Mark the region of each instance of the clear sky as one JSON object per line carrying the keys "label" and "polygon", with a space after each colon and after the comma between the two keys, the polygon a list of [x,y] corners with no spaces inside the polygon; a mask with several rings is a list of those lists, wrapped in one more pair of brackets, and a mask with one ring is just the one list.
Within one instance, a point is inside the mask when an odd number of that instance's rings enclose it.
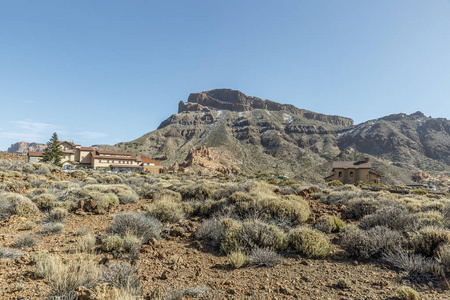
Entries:
{"label": "clear sky", "polygon": [[358,123],[398,112],[411,113],[420,110],[428,116],[450,118],[450,0],[444,0],[285,0],[281,1],[249,0],[181,0],[161,1],[139,0],[128,1],[118,0],[56,0],[36,1],[6,0],[0,3],[0,150],[5,150],[16,141],[47,142],[54,131],[58,132],[60,140],[72,140],[83,145],[129,141],[157,128],[160,122],[176,112],[179,100],[186,100],[190,93],[219,88],[237,89],[247,94],[323,113],[351,117]]}

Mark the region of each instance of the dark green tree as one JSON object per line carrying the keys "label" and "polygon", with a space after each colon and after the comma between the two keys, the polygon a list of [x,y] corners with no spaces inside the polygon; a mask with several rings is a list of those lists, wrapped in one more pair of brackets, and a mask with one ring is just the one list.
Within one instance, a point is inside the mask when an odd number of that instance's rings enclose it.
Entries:
{"label": "dark green tree", "polygon": [[58,137],[55,131],[47,144],[47,148],[44,151],[42,161],[52,163],[58,166],[61,166],[61,160],[63,153],[59,145]]}

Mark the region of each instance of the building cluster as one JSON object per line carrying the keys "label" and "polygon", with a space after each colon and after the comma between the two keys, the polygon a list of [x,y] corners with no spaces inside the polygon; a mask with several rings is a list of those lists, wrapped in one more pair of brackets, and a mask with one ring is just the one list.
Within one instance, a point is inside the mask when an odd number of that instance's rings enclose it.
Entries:
{"label": "building cluster", "polygon": [[[159,162],[143,155],[136,157],[133,153],[127,152],[110,151],[100,150],[94,147],[83,147],[72,142],[58,142],[62,152],[61,163],[63,169],[88,168],[91,169],[104,169],[108,168],[114,171],[143,171],[153,173],[161,173],[163,169]],[[38,152],[28,151],[28,162],[33,163],[40,161],[43,156],[43,152]]]}

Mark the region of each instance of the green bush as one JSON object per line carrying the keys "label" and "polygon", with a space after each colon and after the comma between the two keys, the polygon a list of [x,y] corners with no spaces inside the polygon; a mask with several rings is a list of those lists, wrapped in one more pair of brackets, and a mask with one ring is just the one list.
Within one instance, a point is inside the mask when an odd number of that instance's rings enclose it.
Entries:
{"label": "green bush", "polygon": [[264,217],[269,220],[272,219],[278,219],[288,221],[293,225],[304,223],[309,217],[310,213],[310,209],[308,204],[305,200],[298,196],[289,195],[279,198],[269,198],[261,201],[261,209]]}
{"label": "green bush", "polygon": [[263,248],[278,250],[285,248],[286,237],[285,233],[275,225],[270,225],[258,220],[251,220],[243,223],[237,235],[237,239],[240,246],[248,249],[252,249],[256,247]]}
{"label": "green bush", "polygon": [[162,199],[155,201],[148,212],[148,215],[152,216],[164,223],[175,223],[180,221],[185,218],[184,212],[182,206],[178,203],[167,197],[163,197]]}
{"label": "green bush", "polygon": [[343,183],[342,182],[337,180],[334,180],[327,183],[329,184],[327,185],[337,187],[343,186]]}
{"label": "green bush", "polygon": [[0,195],[0,219],[6,218],[14,214],[21,216],[35,215],[39,213],[38,207],[28,198],[19,194],[8,193]]}
{"label": "green bush", "polygon": [[347,224],[339,218],[335,216],[325,215],[324,215],[320,217],[315,225],[315,228],[323,232],[328,233],[332,232],[337,233],[335,232],[340,232],[342,228]]}
{"label": "green bush", "polygon": [[53,222],[62,222],[67,218],[68,214],[68,213],[67,209],[59,207],[55,208],[53,208],[50,212],[48,217],[48,221]]}
{"label": "green bush", "polygon": [[232,251],[234,252],[230,252],[227,256],[227,258],[229,262],[233,268],[237,269],[241,267],[246,263],[247,259],[246,255],[240,251]]}
{"label": "green bush", "polygon": [[324,258],[330,253],[331,249],[331,244],[329,240],[326,235],[321,232],[317,230],[306,227],[298,227],[289,231],[288,240],[289,245],[293,246],[295,250],[309,258]]}
{"label": "green bush", "polygon": [[419,300],[419,295],[415,290],[411,288],[406,286],[402,286],[397,290],[397,294],[400,300]]}

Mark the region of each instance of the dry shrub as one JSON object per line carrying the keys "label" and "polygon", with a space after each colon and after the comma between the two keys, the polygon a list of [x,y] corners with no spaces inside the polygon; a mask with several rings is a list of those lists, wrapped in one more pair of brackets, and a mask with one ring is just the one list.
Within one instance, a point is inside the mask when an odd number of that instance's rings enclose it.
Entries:
{"label": "dry shrub", "polygon": [[420,282],[428,282],[431,278],[429,274],[427,274],[427,266],[432,263],[432,259],[420,255],[405,251],[401,249],[396,249],[398,250],[387,251],[383,253],[383,259],[387,262],[394,267],[404,271],[408,272],[409,278],[415,281]]}
{"label": "dry shrub", "polygon": [[337,187],[343,186],[343,183],[342,182],[337,180],[335,180],[328,182],[329,187],[330,186]]}
{"label": "dry shrub", "polygon": [[251,220],[243,223],[237,235],[237,239],[240,246],[248,249],[252,249],[256,247],[262,248],[277,249],[277,250],[285,248],[286,237],[285,233],[275,225],[270,225],[258,220]]}
{"label": "dry shrub", "polygon": [[224,218],[220,220],[220,223],[224,233],[221,241],[220,248],[222,252],[227,254],[233,251],[237,251],[239,249],[239,245],[240,241],[238,239],[238,235],[242,229],[242,224],[239,222],[231,218]]}
{"label": "dry shrub", "polygon": [[116,263],[108,265],[107,269],[103,272],[103,276],[106,282],[110,285],[121,290],[123,290],[130,294],[134,296],[138,296],[142,293],[140,277],[138,275],[138,270],[137,266],[133,266],[129,264],[123,263]]}
{"label": "dry shrub", "polygon": [[47,219],[50,222],[62,222],[67,218],[68,214],[68,213],[67,209],[59,207],[55,208],[53,208],[49,215]]}
{"label": "dry shrub", "polygon": [[350,214],[351,214],[353,218],[358,220],[367,215],[373,214],[378,209],[379,205],[376,201],[371,198],[360,198],[356,199],[353,199],[348,202],[348,210]]}
{"label": "dry shrub", "polygon": [[119,204],[119,200],[116,194],[112,193],[104,193],[96,191],[93,191],[88,194],[88,198],[89,198],[95,201],[96,206],[97,210],[101,209],[102,210],[108,211],[111,205],[116,206]]}
{"label": "dry shrub", "polygon": [[132,234],[138,237],[142,238],[144,243],[149,242],[147,241],[154,237],[158,239],[161,228],[161,224],[158,220],[153,217],[148,216],[134,212],[122,212],[117,215],[114,219],[113,223],[109,231],[114,234],[117,234],[121,236],[125,236],[127,234]]}
{"label": "dry shrub", "polygon": [[237,269],[241,267],[246,263],[247,259],[246,255],[240,251],[231,251],[227,256],[227,258],[230,264],[233,268]]}
{"label": "dry shrub", "polygon": [[13,214],[19,215],[20,216],[24,216],[35,215],[39,213],[38,207],[28,198],[19,194],[10,193],[0,194],[0,219],[6,218]]}
{"label": "dry shrub", "polygon": [[164,197],[154,202],[147,214],[156,218],[162,222],[167,223],[175,223],[180,221],[184,219],[185,217],[183,209],[181,205],[172,199],[168,197]]}
{"label": "dry shrub", "polygon": [[[103,199],[106,200],[110,200],[106,202],[109,202],[115,204],[135,203],[139,198],[137,194],[129,186],[122,184],[103,185],[101,184],[90,184],[83,187],[78,193],[81,197],[86,196],[91,197],[89,198],[94,198],[93,195],[100,197],[101,201],[101,195],[107,194],[111,194],[115,195],[115,199],[111,199],[113,196],[109,196],[110,199]],[[94,194],[93,192],[98,192]]]}
{"label": "dry shrub", "polygon": [[122,248],[123,244],[123,239],[118,235],[114,235],[112,236],[108,236],[102,240],[102,244],[101,247],[103,251],[108,252],[118,251]]}
{"label": "dry shrub", "polygon": [[54,205],[55,200],[56,202],[56,197],[52,194],[47,193],[43,193],[32,198],[32,201],[42,210],[47,210],[51,209]]}
{"label": "dry shrub", "polygon": [[42,233],[47,234],[45,233],[57,234],[61,233],[64,229],[64,224],[57,222],[51,222],[43,225],[43,228]]}
{"label": "dry shrub", "polygon": [[49,296],[58,297],[67,297],[73,294],[76,289],[82,286],[88,289],[90,289],[102,280],[102,274],[97,261],[92,260],[89,256],[81,256],[81,257],[68,260],[64,264],[60,263],[57,269],[50,278],[51,286],[51,291]]}
{"label": "dry shrub", "polygon": [[331,244],[327,236],[321,232],[317,230],[306,227],[298,227],[293,229],[289,232],[288,239],[288,243],[293,246],[295,250],[309,258],[324,258],[330,253],[331,249]]}
{"label": "dry shrub", "polygon": [[70,173],[71,177],[79,180],[84,180],[87,176],[86,172],[85,172],[82,170],[76,170]]}
{"label": "dry shrub", "polygon": [[437,249],[440,245],[445,244],[450,242],[450,231],[442,228],[430,227],[426,227],[421,229],[413,235],[409,242],[413,250],[417,253],[419,253],[428,257],[432,257],[435,253]]}
{"label": "dry shrub", "polygon": [[141,237],[137,237],[137,236],[131,233],[126,233],[123,239],[123,245],[124,251],[128,253],[133,257],[137,257],[139,253],[143,243]]}
{"label": "dry shrub", "polygon": [[61,263],[60,258],[56,256],[52,256],[48,253],[43,252],[39,252],[31,255],[31,259],[35,264],[35,268],[34,275],[39,278],[51,279],[58,269]]}
{"label": "dry shrub", "polygon": [[0,259],[2,258],[11,259],[15,259],[20,257],[24,255],[25,254],[21,251],[14,250],[7,248],[0,248]]}
{"label": "dry shrub", "polygon": [[272,198],[266,199],[261,201],[261,206],[264,218],[269,219],[278,219],[286,221],[293,225],[304,223],[309,217],[310,213],[310,209],[308,204],[305,200],[298,196],[289,195],[281,198]]}
{"label": "dry shrub", "polygon": [[399,300],[419,300],[419,295],[415,290],[411,288],[406,286],[401,286],[397,291],[397,293]]}
{"label": "dry shrub", "polygon": [[314,226],[316,229],[325,233],[338,232],[340,232],[342,228],[347,224],[339,218],[335,216],[324,215],[319,218],[317,222]]}
{"label": "dry shrub", "polygon": [[274,266],[278,265],[281,261],[281,256],[277,253],[274,251],[270,249],[260,248],[255,248],[251,251],[250,260],[251,264],[258,266],[274,267]]}
{"label": "dry shrub", "polygon": [[444,219],[440,212],[431,210],[430,211],[422,212],[417,213],[419,225],[421,228],[430,226],[439,227],[444,227],[444,222],[443,224]]}
{"label": "dry shrub", "polygon": [[450,244],[445,244],[441,247],[440,247],[437,253],[437,258],[439,262],[443,265],[447,272],[450,272]]}
{"label": "dry shrub", "polygon": [[122,178],[116,175],[108,175],[110,176],[106,176],[103,178],[103,182],[105,183],[112,184],[118,184],[123,182]]}
{"label": "dry shrub", "polygon": [[196,231],[195,234],[196,239],[205,241],[210,243],[215,246],[219,246],[224,236],[225,232],[225,228],[224,228],[219,220],[214,218],[215,219],[208,219],[203,221],[202,225],[199,226]]}
{"label": "dry shrub", "polygon": [[340,242],[340,246],[349,253],[352,257],[367,259],[367,258],[379,256],[382,252],[399,248],[403,240],[401,234],[388,228],[380,226],[378,226],[366,231],[364,230],[351,230],[343,233]]}
{"label": "dry shrub", "polygon": [[361,221],[359,226],[364,229],[372,228],[378,226],[384,226],[389,228],[393,230],[406,231],[411,231],[415,230],[418,226],[418,218],[415,214],[411,213],[404,209],[399,207],[393,206],[385,206],[378,209],[375,213],[365,216]]}
{"label": "dry shrub", "polygon": [[332,192],[323,199],[321,200],[326,204],[332,205],[339,204],[348,205],[348,203],[351,199],[358,198],[362,198],[363,194],[360,190],[354,191],[350,191],[346,190],[348,191],[338,191]]}
{"label": "dry shrub", "polygon": [[28,233],[28,234],[23,235],[16,238],[12,246],[15,248],[27,248],[32,247],[38,245],[37,241],[37,237],[33,234],[32,233]]}
{"label": "dry shrub", "polygon": [[76,247],[76,251],[78,252],[93,253],[96,242],[96,238],[94,235],[90,234],[86,234],[86,235],[79,236],[81,237],[77,240]]}

